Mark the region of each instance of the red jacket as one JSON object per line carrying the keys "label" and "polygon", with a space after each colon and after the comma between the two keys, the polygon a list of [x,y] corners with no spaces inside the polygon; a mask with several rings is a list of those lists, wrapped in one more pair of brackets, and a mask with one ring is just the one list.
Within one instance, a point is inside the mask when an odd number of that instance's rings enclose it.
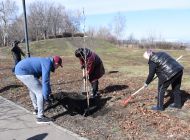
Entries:
{"label": "red jacket", "polygon": [[[86,57],[86,62],[87,72],[89,76],[89,81],[92,82],[99,79],[100,78],[105,74],[105,70],[104,68],[103,63],[99,56],[93,52],[90,51],[88,55]],[[79,58],[80,60],[81,65],[86,65],[83,63],[85,63],[83,58]]]}

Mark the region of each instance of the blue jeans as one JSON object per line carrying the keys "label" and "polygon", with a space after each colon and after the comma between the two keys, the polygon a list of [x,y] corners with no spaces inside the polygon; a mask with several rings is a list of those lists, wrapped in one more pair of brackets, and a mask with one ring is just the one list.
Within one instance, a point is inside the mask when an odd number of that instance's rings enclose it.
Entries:
{"label": "blue jeans", "polygon": [[33,105],[34,109],[38,110],[38,112],[37,117],[40,118],[43,116],[44,112],[44,101],[42,91],[42,85],[40,81],[32,75],[16,75],[16,77],[26,85],[29,90],[29,94]]}

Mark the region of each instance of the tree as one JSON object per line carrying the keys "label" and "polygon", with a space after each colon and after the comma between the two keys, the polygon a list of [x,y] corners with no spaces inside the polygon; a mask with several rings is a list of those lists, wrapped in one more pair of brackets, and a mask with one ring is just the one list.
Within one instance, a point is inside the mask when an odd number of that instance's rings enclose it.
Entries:
{"label": "tree", "polygon": [[16,5],[15,1],[7,0],[0,2],[0,23],[2,28],[3,34],[2,32],[3,40],[3,45],[6,46],[9,40],[8,41],[9,32],[9,30],[10,32],[9,27],[12,21],[15,20],[16,16],[16,15],[18,8]]}
{"label": "tree", "polygon": [[112,24],[113,33],[114,33],[116,37],[118,42],[119,42],[119,39],[123,39],[123,33],[125,32],[126,24],[126,20],[125,16],[123,16],[119,13],[117,13],[114,17]]}
{"label": "tree", "polygon": [[76,10],[78,11],[68,11],[66,17],[65,15],[66,19],[65,17],[66,29],[67,31],[73,33],[80,31],[80,27],[82,19],[82,15],[80,11]]}

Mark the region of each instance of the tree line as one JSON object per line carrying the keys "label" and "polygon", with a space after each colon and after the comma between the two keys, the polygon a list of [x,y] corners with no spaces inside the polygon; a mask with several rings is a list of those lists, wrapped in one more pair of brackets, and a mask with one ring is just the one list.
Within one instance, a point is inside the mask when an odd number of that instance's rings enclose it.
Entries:
{"label": "tree line", "polygon": [[[89,27],[84,33],[83,27],[85,23],[85,18],[82,11],[77,10],[71,11],[66,9],[63,5],[57,4],[51,1],[46,1],[36,0],[30,4],[27,8],[27,17],[29,40],[32,41],[36,41],[44,39],[58,38],[76,36],[83,37],[84,34],[90,38],[100,38],[119,45],[120,46],[132,47],[147,48],[153,46],[164,48],[180,48],[185,45],[169,43],[163,40],[164,41],[157,42],[154,34],[152,33],[146,38],[139,40],[135,39],[132,33],[129,37],[125,37],[126,29],[126,18],[120,12],[116,13],[112,20],[107,26],[95,27]],[[23,13],[19,14],[19,8],[16,4],[16,1],[12,0],[0,0],[0,46],[7,46],[11,44],[15,40],[24,41],[24,18]]]}
{"label": "tree line", "polygon": [[[27,10],[27,18],[28,28],[29,40],[33,41],[36,40],[46,39],[50,36],[54,36],[61,35],[66,32],[71,33],[75,33],[79,32],[80,28],[81,20],[82,19],[81,12],[77,11],[67,11],[64,6],[60,5],[56,5],[55,3],[47,1],[34,1],[34,2],[30,4]],[[2,0],[4,1],[0,1],[0,44],[1,46],[5,46],[11,43],[14,39],[23,40],[24,38],[24,23],[23,14],[18,15],[19,11],[18,6],[17,6],[15,1],[11,0]]]}

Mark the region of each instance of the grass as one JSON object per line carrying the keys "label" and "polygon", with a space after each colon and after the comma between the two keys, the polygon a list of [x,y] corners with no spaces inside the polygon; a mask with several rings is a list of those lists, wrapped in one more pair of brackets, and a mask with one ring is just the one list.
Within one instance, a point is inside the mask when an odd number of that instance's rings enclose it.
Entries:
{"label": "grass", "polygon": [[[109,71],[116,70],[130,77],[141,77],[146,78],[146,77],[148,73],[148,67],[147,60],[143,59],[142,55],[144,54],[145,49],[144,49],[121,48],[115,46],[115,45],[103,40],[98,39],[94,40],[89,38],[85,40],[85,44],[83,38],[65,38],[63,39],[57,39],[45,40],[37,42],[34,42],[30,43],[30,48],[31,56],[44,56],[42,57],[49,56],[58,55],[63,56],[63,58],[67,59],[67,60],[64,65],[66,69],[68,69],[72,67],[74,68],[79,66],[79,61],[75,58],[74,53],[76,47],[84,47],[84,45],[89,48],[96,52],[102,59],[104,63],[106,71]],[[186,88],[190,87],[190,52],[185,50],[159,50],[159,49],[155,51],[165,51],[175,58],[177,58],[182,55],[184,55],[184,56],[180,61],[180,62],[184,67],[185,68],[184,73],[182,87]],[[2,47],[0,50],[3,54],[8,56],[8,58],[12,59],[10,51],[10,47]],[[22,48],[25,52],[24,44],[22,44]]]}

